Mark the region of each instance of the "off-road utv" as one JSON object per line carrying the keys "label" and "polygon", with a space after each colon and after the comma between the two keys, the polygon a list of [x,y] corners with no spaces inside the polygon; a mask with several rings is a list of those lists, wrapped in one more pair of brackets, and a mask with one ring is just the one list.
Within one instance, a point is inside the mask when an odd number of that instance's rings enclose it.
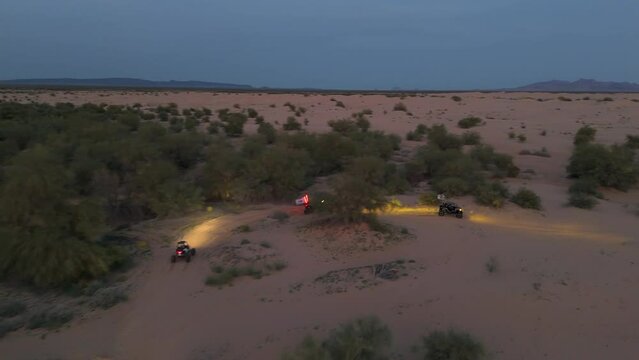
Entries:
{"label": "off-road utv", "polygon": [[177,259],[181,258],[185,258],[186,262],[190,262],[192,256],[195,256],[196,250],[195,248],[191,248],[187,242],[185,241],[178,241],[177,246],[175,252],[176,253],[171,256],[171,263],[175,263]]}
{"label": "off-road utv", "polygon": [[439,216],[450,215],[454,215],[458,218],[463,218],[463,209],[454,203],[450,202],[445,202],[441,204],[440,203],[439,209],[439,213],[438,211]]}

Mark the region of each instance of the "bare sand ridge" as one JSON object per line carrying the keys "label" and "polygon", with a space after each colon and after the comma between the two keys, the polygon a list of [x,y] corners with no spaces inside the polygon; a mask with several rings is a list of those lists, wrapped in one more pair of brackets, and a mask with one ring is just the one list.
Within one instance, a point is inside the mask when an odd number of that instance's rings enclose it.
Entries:
{"label": "bare sand ridge", "polygon": [[[610,144],[623,141],[626,134],[639,134],[639,101],[639,94],[608,95],[473,93],[458,94],[463,101],[453,102],[450,93],[402,98],[377,95],[214,94],[209,92],[145,93],[113,91],[48,91],[37,94],[1,93],[21,100],[89,102],[151,106],[173,102],[182,107],[232,108],[234,104],[255,108],[267,121],[283,123],[292,113],[282,105],[286,102],[307,108],[308,131],[328,131],[326,121],[371,108],[371,127],[403,136],[418,124],[443,123],[458,134],[457,120],[470,115],[482,117],[487,124],[473,129],[498,151],[512,154],[519,168],[535,170],[508,182],[512,190],[524,185],[542,196],[543,212],[524,210],[510,204],[498,210],[478,206],[469,198],[454,199],[463,205],[468,215],[464,220],[436,217],[432,208],[416,206],[417,194],[397,196],[407,207],[380,216],[383,221],[408,229],[413,236],[377,249],[335,257],[316,239],[303,237],[299,229],[313,219],[290,206],[265,205],[257,209],[200,221],[184,234],[200,251],[192,263],[169,263],[172,248],[151,237],[152,257],[134,270],[131,300],[106,311],[97,311],[42,339],[39,333],[15,332],[0,340],[0,359],[277,359],[282,351],[295,345],[307,334],[323,335],[340,323],[363,315],[377,315],[393,329],[396,358],[418,359],[410,350],[428,331],[453,327],[468,331],[481,340],[495,359],[639,359],[639,234],[639,218],[633,211],[639,203],[639,191],[604,191],[605,199],[591,211],[565,207],[569,183],[564,170],[571,152],[574,132],[585,123],[597,128],[597,141]],[[233,286],[220,289],[203,284],[210,272],[208,259],[218,246],[239,241],[244,237],[255,243],[266,240],[289,267],[261,279],[241,278]],[[345,291],[333,292],[316,280],[330,272],[401,260],[407,261],[405,277],[364,287],[344,283]],[[276,209],[292,212],[291,218],[282,224],[267,217]],[[546,146],[551,158],[518,155],[522,149],[536,150]],[[500,269],[491,275],[484,267],[490,257],[496,258]],[[156,227],[175,228],[187,220],[160,221]],[[394,104],[402,101],[413,115],[392,110]],[[232,231],[245,223],[251,225],[253,232],[238,234]],[[524,144],[507,137],[509,131],[528,137]],[[557,100],[559,95],[574,99],[570,102]],[[414,148],[418,143],[406,142],[404,148]],[[615,101],[596,101],[610,95]],[[246,126],[249,133],[256,130],[252,124]],[[334,106],[340,100],[347,108]]]}

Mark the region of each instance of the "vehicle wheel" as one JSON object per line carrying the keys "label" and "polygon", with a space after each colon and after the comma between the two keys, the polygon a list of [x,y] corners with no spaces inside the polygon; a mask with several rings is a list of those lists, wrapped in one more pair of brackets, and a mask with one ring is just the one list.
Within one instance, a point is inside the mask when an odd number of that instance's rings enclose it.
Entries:
{"label": "vehicle wheel", "polygon": [[457,212],[456,217],[461,219],[462,217],[463,219],[463,213],[458,213]]}
{"label": "vehicle wheel", "polygon": [[188,264],[191,260],[191,255],[187,255],[186,257],[186,261]]}
{"label": "vehicle wheel", "polygon": [[440,210],[438,213],[439,216],[443,216],[446,214],[444,212]]}
{"label": "vehicle wheel", "polygon": [[191,252],[191,255],[194,256],[196,255],[196,250],[194,247]]}
{"label": "vehicle wheel", "polygon": [[176,257],[177,256],[173,255],[171,257],[171,263],[175,263],[176,261]]}

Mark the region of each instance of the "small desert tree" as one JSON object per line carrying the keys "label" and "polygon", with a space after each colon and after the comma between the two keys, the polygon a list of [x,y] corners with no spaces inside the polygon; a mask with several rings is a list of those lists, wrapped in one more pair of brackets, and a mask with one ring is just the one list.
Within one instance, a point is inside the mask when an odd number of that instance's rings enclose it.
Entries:
{"label": "small desert tree", "polygon": [[335,179],[332,185],[333,189],[333,196],[329,205],[329,211],[334,215],[336,219],[347,222],[354,222],[364,220],[373,211],[383,207],[385,204],[384,193],[383,189],[368,182],[358,176],[342,175]]}

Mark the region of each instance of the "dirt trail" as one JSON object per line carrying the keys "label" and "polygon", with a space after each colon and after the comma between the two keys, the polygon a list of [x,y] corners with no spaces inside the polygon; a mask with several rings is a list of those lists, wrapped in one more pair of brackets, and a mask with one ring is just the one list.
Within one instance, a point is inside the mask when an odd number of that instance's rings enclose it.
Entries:
{"label": "dirt trail", "polygon": [[[211,248],[224,242],[224,238],[238,226],[254,222],[266,217],[273,209],[246,212],[238,215],[225,215],[205,222],[189,230],[183,237],[199,251],[191,264],[184,261],[173,264],[168,261],[173,248],[155,248],[151,267],[142,287],[135,295],[132,304],[132,308],[116,338],[116,354],[118,359],[123,358],[139,359],[146,358],[177,358],[184,350],[184,345],[189,343],[191,329],[203,328],[196,324],[202,319],[201,314],[207,311],[206,307],[194,305],[192,299],[202,295],[206,286],[203,281],[210,271],[206,255]],[[141,343],[139,334],[145,334],[145,341]]]}

